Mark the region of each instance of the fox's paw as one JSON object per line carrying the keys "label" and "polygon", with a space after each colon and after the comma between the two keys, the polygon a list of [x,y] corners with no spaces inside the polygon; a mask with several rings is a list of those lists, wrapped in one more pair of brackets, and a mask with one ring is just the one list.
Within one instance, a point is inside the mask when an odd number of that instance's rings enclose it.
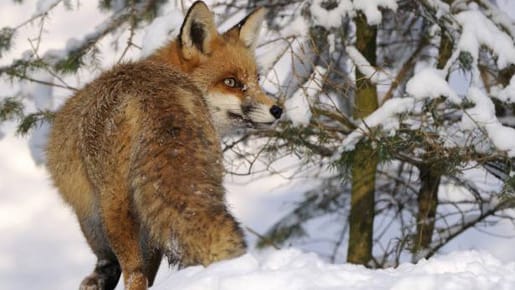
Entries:
{"label": "fox's paw", "polygon": [[80,285],[79,290],[104,290],[105,288],[105,279],[103,279],[100,275],[96,273],[93,273],[88,276],[84,278]]}

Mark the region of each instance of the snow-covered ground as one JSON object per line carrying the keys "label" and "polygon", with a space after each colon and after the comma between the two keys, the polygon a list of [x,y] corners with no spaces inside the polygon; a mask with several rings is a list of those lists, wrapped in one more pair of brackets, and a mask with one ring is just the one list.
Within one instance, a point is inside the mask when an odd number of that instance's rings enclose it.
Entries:
{"label": "snow-covered ground", "polygon": [[[490,230],[500,237],[496,237],[471,229],[443,249],[444,254],[416,264],[403,264],[396,269],[372,270],[350,264],[336,265],[330,264],[315,254],[293,249],[254,251],[240,258],[215,264],[207,268],[191,267],[177,272],[163,264],[153,289],[251,290],[350,289],[373,289],[410,290],[455,289],[502,290],[515,289],[515,232],[512,224],[500,224]],[[81,279],[91,271],[95,261],[81,233],[71,210],[65,206],[52,186],[45,169],[34,164],[25,138],[14,137],[12,126],[8,124],[1,129],[7,135],[0,142],[0,289],[38,289],[45,290],[76,289]],[[229,177],[227,181],[228,199],[236,216],[245,225],[262,232],[289,210],[288,202],[302,197],[295,196],[296,189],[307,185],[301,184],[290,185],[289,180],[279,176],[274,176],[249,183],[248,178]],[[47,49],[64,47],[67,39],[84,31],[83,23],[100,23],[101,17],[88,15],[86,11],[96,11],[97,1],[82,1],[82,12],[59,10],[50,16],[60,21],[52,22],[45,28],[59,35],[42,43]],[[12,2],[3,0],[0,4],[0,26],[20,22],[32,13],[36,1],[24,0],[24,6],[13,6]],[[500,0],[506,9],[515,11],[515,0]],[[63,99],[67,91],[56,90],[57,97]],[[118,58],[105,59],[105,63],[111,63]],[[248,233],[249,240],[253,241],[253,235]],[[4,92],[10,88],[0,86]],[[16,39],[20,43],[26,39]],[[117,289],[124,289],[120,284]]]}
{"label": "snow-covered ground", "polygon": [[292,249],[277,251],[270,251],[259,254],[248,254],[234,260],[217,263],[206,268],[200,267],[191,267],[158,282],[156,289],[171,289],[166,287],[173,285],[172,289],[195,290],[286,290],[330,290],[334,289],[345,290],[486,290],[492,289],[501,290],[515,289],[515,262],[503,263],[487,253],[474,251],[459,252],[422,261],[415,265],[411,264],[402,264],[395,269],[371,270],[361,266],[348,264],[340,265],[327,264],[314,254]]}

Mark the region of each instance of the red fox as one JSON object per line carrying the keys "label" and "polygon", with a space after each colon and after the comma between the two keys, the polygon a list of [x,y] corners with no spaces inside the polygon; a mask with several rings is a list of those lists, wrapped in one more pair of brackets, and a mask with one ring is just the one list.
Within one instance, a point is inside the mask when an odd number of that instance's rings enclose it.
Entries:
{"label": "red fox", "polygon": [[126,289],[141,290],[151,287],[163,255],[172,263],[181,267],[198,264],[206,265],[219,260],[235,257],[245,252],[246,247],[240,226],[227,209],[224,199],[222,154],[219,137],[229,133],[235,128],[267,126],[281,117],[282,109],[262,91],[258,83],[255,56],[256,40],[265,15],[264,9],[257,9],[235,26],[221,35],[217,32],[212,13],[204,3],[199,1],[193,4],[186,16],[177,39],[141,61],[119,65],[104,73],[69,99],[55,115],[47,149],[48,168],[55,185],[64,199],[76,213],[81,229],[98,260],[93,272],[82,281],[80,289],[114,289],[122,272]]}

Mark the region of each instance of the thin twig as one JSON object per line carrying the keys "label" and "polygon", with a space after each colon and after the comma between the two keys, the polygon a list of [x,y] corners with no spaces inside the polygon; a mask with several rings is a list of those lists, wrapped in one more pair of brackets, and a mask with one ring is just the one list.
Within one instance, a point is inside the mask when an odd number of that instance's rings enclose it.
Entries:
{"label": "thin twig", "polygon": [[272,241],[251,228],[252,227],[246,226],[245,229],[249,232],[257,237],[261,240],[264,241],[275,249],[278,250],[280,250],[280,247],[278,246]]}

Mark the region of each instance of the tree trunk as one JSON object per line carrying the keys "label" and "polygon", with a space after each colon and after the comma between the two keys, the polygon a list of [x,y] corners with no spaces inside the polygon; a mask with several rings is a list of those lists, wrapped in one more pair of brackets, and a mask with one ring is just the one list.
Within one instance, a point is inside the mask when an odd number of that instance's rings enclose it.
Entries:
{"label": "tree trunk", "polygon": [[[443,69],[451,56],[453,51],[454,42],[450,35],[450,32],[446,31],[442,28],[441,31],[441,35],[439,47],[439,52],[437,60],[437,68],[439,69]],[[452,5],[455,0],[442,0],[449,5]]]}
{"label": "tree trunk", "polygon": [[[436,211],[438,204],[438,191],[441,178],[441,174],[432,169],[432,164],[427,164],[419,166],[421,185],[418,195],[418,205],[417,224],[416,235],[413,247],[414,261],[418,260],[420,251],[429,247],[431,243],[435,224]],[[452,53],[453,41],[447,32],[442,31],[438,56],[437,61],[437,68],[442,69],[444,68]],[[444,0],[448,5],[452,4],[453,0]]]}
{"label": "tree trunk", "polygon": [[442,33],[440,43],[439,53],[437,61],[437,68],[439,69],[443,69],[448,61],[452,54],[453,48],[453,42],[448,33],[444,31],[440,32]]}
{"label": "tree trunk", "polygon": [[[349,219],[349,242],[347,258],[347,262],[366,265],[372,260],[373,227],[374,217],[375,195],[375,177],[378,161],[377,156],[373,149],[367,141],[359,143],[356,147],[353,158],[352,171],[351,208]],[[374,111],[378,107],[378,103],[376,86],[356,69],[356,91],[354,115],[355,118],[364,118]],[[357,35],[356,46],[371,65],[375,65],[376,59],[376,38],[377,28],[368,26],[365,16],[360,13],[356,18]]]}
{"label": "tree trunk", "polygon": [[438,190],[441,177],[440,173],[436,173],[427,166],[419,166],[421,185],[418,195],[418,204],[417,229],[416,238],[414,242],[413,252],[415,253],[415,261],[418,257],[417,254],[421,250],[426,249],[430,246],[434,229],[436,212],[438,201]]}

